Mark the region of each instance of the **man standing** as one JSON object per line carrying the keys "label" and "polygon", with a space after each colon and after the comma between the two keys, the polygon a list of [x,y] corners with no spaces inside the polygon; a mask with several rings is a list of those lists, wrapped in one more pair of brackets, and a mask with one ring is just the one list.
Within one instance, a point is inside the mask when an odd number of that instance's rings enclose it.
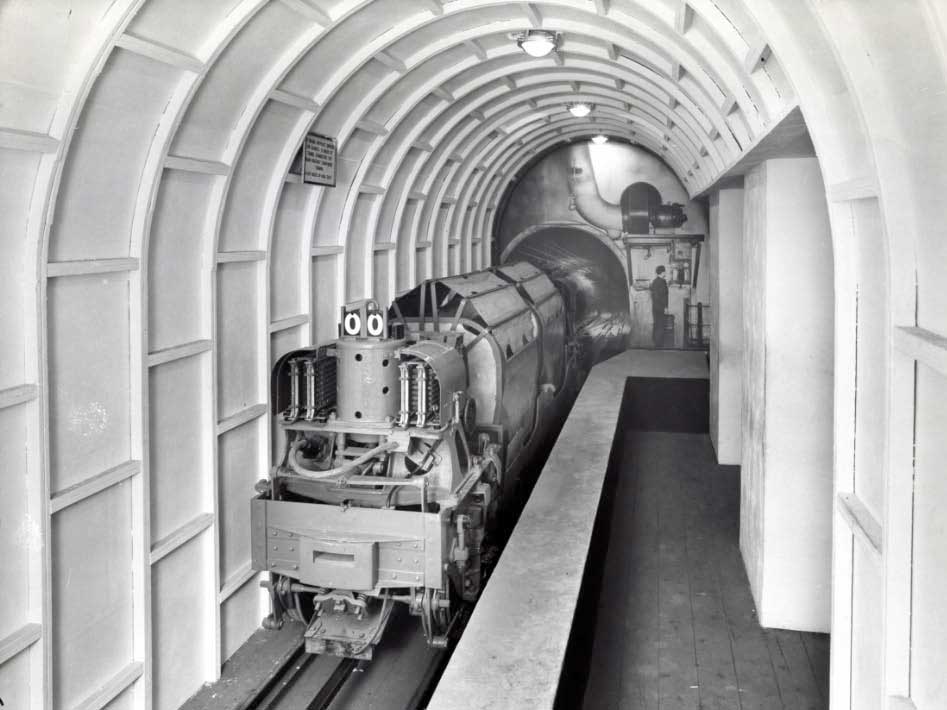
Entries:
{"label": "man standing", "polygon": [[653,341],[656,348],[662,347],[664,338],[665,318],[665,312],[668,305],[668,287],[664,276],[665,268],[662,264],[656,268],[656,276],[651,283],[650,288],[652,303],[653,327]]}

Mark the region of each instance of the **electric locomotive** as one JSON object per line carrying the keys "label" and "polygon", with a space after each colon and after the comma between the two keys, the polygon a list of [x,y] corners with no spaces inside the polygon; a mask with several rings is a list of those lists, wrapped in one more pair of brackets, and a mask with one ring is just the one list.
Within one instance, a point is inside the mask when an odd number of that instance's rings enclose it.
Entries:
{"label": "electric locomotive", "polygon": [[485,539],[517,498],[525,465],[574,397],[580,370],[571,317],[570,295],[536,267],[524,261],[464,275],[428,280],[395,300],[388,311],[369,299],[342,308],[339,339],[330,344],[288,352],[273,368],[271,398],[283,445],[279,463],[259,486],[251,511],[253,567],[267,573],[272,612],[263,623],[277,627],[285,615],[306,623],[306,651],[369,659],[396,604],[404,604],[419,618],[429,645],[443,647],[461,606],[476,599],[482,587],[481,561]]}

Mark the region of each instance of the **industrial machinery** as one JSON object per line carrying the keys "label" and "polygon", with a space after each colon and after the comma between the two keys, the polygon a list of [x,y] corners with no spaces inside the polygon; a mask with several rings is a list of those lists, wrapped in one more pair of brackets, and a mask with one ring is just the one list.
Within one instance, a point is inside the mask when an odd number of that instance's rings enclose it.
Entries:
{"label": "industrial machinery", "polygon": [[272,612],[265,624],[280,625],[284,614],[306,623],[306,650],[355,658],[370,658],[395,604],[402,603],[419,619],[429,644],[442,647],[463,603],[475,600],[481,590],[483,547],[505,509],[514,505],[524,466],[551,427],[560,421],[576,390],[579,368],[568,293],[561,291],[540,269],[524,262],[459,276],[429,280],[398,298],[387,312],[370,299],[343,307],[338,341],[288,353],[274,366],[271,403],[285,444],[281,459],[252,502],[252,554],[254,569],[268,571]]}
{"label": "industrial machinery", "polygon": [[666,203],[649,207],[649,222],[652,228],[657,229],[675,229],[681,227],[686,222],[688,218],[684,210],[684,205],[677,203]]}

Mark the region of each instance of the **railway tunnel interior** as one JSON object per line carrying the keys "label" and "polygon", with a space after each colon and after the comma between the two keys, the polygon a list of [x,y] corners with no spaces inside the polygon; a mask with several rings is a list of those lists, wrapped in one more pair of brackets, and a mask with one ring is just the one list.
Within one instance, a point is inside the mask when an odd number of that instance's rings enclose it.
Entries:
{"label": "railway tunnel interior", "polygon": [[614,251],[596,237],[576,227],[564,226],[549,226],[534,231],[507,252],[506,261],[525,260],[539,267],[574,298],[574,327],[583,349],[588,366],[626,349],[631,326],[626,272]]}
{"label": "railway tunnel interior", "polygon": [[[178,709],[253,634],[267,608],[252,565],[248,499],[273,463],[279,434],[268,412],[270,368],[288,351],[336,338],[340,307],[371,296],[383,304],[430,278],[486,269],[521,231],[549,220],[529,219],[511,234],[500,233],[498,215],[511,182],[523,185],[537,157],[583,149],[567,167],[585,170],[597,154],[620,147],[660,161],[679,186],[674,194],[652,180],[663,201],[698,202],[706,216],[688,212],[687,232],[704,233],[700,274],[689,257],[675,255],[710,305],[710,431],[717,462],[742,465],[740,545],[763,623],[833,631],[832,708],[933,707],[944,705],[941,594],[947,571],[941,511],[947,498],[940,475],[947,415],[947,297],[942,285],[947,118],[947,12],[934,0],[9,0],[0,4],[0,553],[6,572],[0,601],[0,698],[5,706]],[[566,281],[580,283],[586,315],[630,316],[634,336],[636,280],[650,255],[670,254],[643,242],[622,254],[596,253],[603,241],[585,235],[566,246],[567,225],[527,237],[512,250],[549,264],[545,243],[568,248]],[[640,207],[622,198],[639,177],[599,186],[597,195],[581,180],[570,209],[569,189],[539,186],[613,242],[640,229]],[[805,580],[784,561],[817,560]],[[818,554],[792,544],[817,529]],[[781,593],[818,590],[814,607]]]}

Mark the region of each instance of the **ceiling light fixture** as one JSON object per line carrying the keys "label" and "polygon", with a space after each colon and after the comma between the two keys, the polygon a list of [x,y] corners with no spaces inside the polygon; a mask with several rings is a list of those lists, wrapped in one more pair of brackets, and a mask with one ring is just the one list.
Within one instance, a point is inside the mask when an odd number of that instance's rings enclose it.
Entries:
{"label": "ceiling light fixture", "polygon": [[591,104],[584,102],[578,102],[567,104],[568,111],[575,117],[580,118],[587,116],[591,113],[593,107]]}
{"label": "ceiling light fixture", "polygon": [[557,49],[558,41],[557,35],[551,32],[540,30],[529,30],[517,35],[517,44],[519,48],[529,55],[537,58],[546,56]]}
{"label": "ceiling light fixture", "polygon": [[600,134],[595,136],[591,139],[594,144],[598,145],[602,145],[608,141],[608,137],[602,134]]}

